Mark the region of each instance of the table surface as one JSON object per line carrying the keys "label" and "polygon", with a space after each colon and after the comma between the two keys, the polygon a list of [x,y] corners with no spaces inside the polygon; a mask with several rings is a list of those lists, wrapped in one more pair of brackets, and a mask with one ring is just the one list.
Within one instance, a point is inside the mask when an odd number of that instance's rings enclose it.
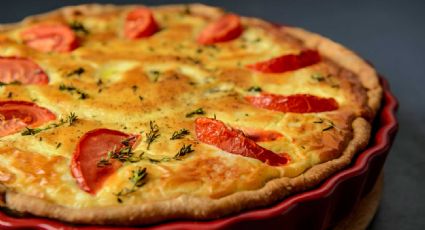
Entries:
{"label": "table surface", "polygon": [[[423,180],[425,176],[425,92],[423,88],[425,84],[425,25],[425,1],[416,0],[404,1],[369,1],[365,0],[357,1],[321,1],[307,0],[295,1],[291,0],[279,1],[268,0],[254,1],[231,1],[221,0],[207,1],[197,0],[206,4],[219,6],[243,15],[263,18],[274,22],[299,26],[326,36],[349,47],[374,64],[379,72],[389,80],[393,91],[399,100],[400,108],[398,115],[400,126],[400,130],[385,166],[385,180],[382,201],[376,216],[371,224],[370,229],[425,229],[425,184]],[[77,0],[59,1],[53,0],[23,1],[3,1],[0,10],[0,23],[20,21],[24,16],[44,12],[65,5],[81,4],[87,1]],[[97,1],[95,2],[142,3],[149,5],[189,2],[184,0],[176,1],[159,0],[141,1],[117,0],[113,1]]]}

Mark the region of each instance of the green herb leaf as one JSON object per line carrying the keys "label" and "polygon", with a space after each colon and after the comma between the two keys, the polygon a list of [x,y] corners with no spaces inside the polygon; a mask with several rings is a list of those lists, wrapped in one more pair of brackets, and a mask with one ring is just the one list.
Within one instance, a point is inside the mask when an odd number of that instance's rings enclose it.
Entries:
{"label": "green herb leaf", "polygon": [[81,22],[75,21],[74,21],[69,24],[69,25],[72,30],[77,33],[83,34],[84,35],[88,35],[90,33]]}
{"label": "green herb leaf", "polygon": [[251,87],[247,89],[247,91],[252,92],[262,92],[262,89],[258,86],[251,86]]}
{"label": "green herb leaf", "polygon": [[6,86],[9,85],[19,85],[23,84],[19,81],[13,81],[9,83],[0,82],[0,87]]}
{"label": "green herb leaf", "polygon": [[148,150],[150,149],[150,145],[160,136],[159,132],[159,128],[155,121],[150,121],[149,125],[150,127],[150,128],[149,132],[146,133],[146,137],[147,149]]}
{"label": "green herb leaf", "polygon": [[21,132],[21,135],[24,136],[30,135],[34,135],[40,132],[54,128],[59,127],[67,123],[70,126],[76,122],[78,118],[75,114],[76,113],[71,112],[67,117],[67,119],[60,119],[58,123],[53,123],[46,126],[42,128],[31,128],[25,127],[25,130]]}
{"label": "green herb leaf", "polygon": [[192,150],[192,145],[190,144],[188,145],[183,145],[179,151],[173,158],[174,159],[179,160],[186,155],[192,152],[194,152],[193,148]]}
{"label": "green herb leaf", "polygon": [[85,69],[81,67],[78,67],[78,68],[70,72],[65,76],[70,77],[74,75],[81,76],[85,71]]}
{"label": "green herb leaf", "polygon": [[89,95],[81,90],[76,88],[76,87],[69,85],[62,84],[59,86],[59,90],[63,91],[67,91],[71,93],[72,95],[75,91],[75,93],[79,94],[79,99],[83,99],[83,100],[88,98],[89,96]]}
{"label": "green herb leaf", "polygon": [[195,115],[202,115],[206,113],[204,112],[203,108],[199,108],[191,112],[186,114],[186,116],[185,114],[186,118],[190,118],[194,116]]}
{"label": "green herb leaf", "polygon": [[190,133],[189,130],[183,128],[179,130],[174,132],[171,137],[170,140],[173,140],[180,139],[189,134]]}

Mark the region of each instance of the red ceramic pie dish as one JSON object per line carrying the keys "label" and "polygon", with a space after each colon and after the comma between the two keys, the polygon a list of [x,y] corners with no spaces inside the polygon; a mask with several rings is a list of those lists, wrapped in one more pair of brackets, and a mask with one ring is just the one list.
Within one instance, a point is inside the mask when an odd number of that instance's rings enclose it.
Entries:
{"label": "red ceramic pie dish", "polygon": [[[351,165],[347,168],[326,179],[321,185],[311,190],[291,196],[276,204],[271,206],[243,212],[238,214],[218,219],[206,221],[199,221],[179,220],[137,228],[157,230],[168,229],[277,229],[283,228],[288,229],[327,229],[335,224],[350,212],[363,196],[371,190],[383,166],[398,129],[398,123],[395,115],[398,105],[396,98],[390,91],[387,81],[381,77],[381,83],[384,89],[383,105],[375,121],[373,137],[367,149],[359,153]],[[0,229],[73,229],[77,228],[82,229],[118,229],[113,227],[93,226],[76,226],[49,219],[36,217],[12,217],[0,211]]]}

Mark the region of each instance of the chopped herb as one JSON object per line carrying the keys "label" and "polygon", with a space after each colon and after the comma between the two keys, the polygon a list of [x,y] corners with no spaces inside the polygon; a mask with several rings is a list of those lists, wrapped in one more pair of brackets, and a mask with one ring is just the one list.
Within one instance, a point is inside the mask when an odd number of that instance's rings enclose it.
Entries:
{"label": "chopped herb", "polygon": [[19,81],[13,81],[9,83],[0,82],[0,87],[6,86],[9,85],[19,85],[23,84]]}
{"label": "chopped herb", "polygon": [[75,21],[74,21],[69,24],[69,25],[72,30],[77,33],[83,34],[84,35],[88,35],[90,33],[81,22]]}
{"label": "chopped herb", "polygon": [[31,128],[25,127],[25,130],[21,132],[21,135],[24,136],[30,135],[34,135],[40,132],[54,128],[59,127],[67,123],[68,123],[70,127],[78,118],[75,114],[71,112],[68,116],[67,119],[60,119],[58,123],[54,123],[50,124],[45,127],[41,128]]}
{"label": "chopped herb", "polygon": [[134,93],[138,90],[138,86],[136,85],[135,85],[131,86],[131,87]]}
{"label": "chopped herb", "polygon": [[83,100],[88,98],[89,96],[88,94],[73,86],[69,85],[62,84],[59,86],[59,90],[63,91],[67,91],[71,93],[72,95],[74,92],[80,95],[79,99],[83,99]]}
{"label": "chopped herb", "polygon": [[179,130],[174,132],[172,135],[173,136],[169,139],[172,140],[180,139],[182,138],[190,133],[189,130],[188,130],[184,128],[183,128]]}
{"label": "chopped herb", "polygon": [[138,169],[134,170],[132,170],[132,174],[129,179],[132,183],[133,184],[131,188],[125,188],[123,189],[119,192],[113,195],[117,196],[117,202],[122,203],[123,201],[123,197],[135,192],[139,188],[143,186],[146,182],[146,179],[148,175],[147,170],[148,169],[144,168],[139,167]]}
{"label": "chopped herb", "polygon": [[191,112],[186,114],[186,116],[185,114],[186,118],[190,118],[194,116],[195,115],[202,115],[206,113],[204,112],[203,108],[199,108]]}
{"label": "chopped herb", "polygon": [[142,101],[145,99],[141,96],[138,96],[139,100]]}
{"label": "chopped herb", "polygon": [[150,124],[150,130],[147,134],[146,132],[146,136],[147,150],[151,149],[150,148],[150,145],[160,136],[159,132],[159,128],[155,121],[150,121],[149,126]]}
{"label": "chopped herb", "polygon": [[59,142],[56,146],[56,149],[60,148],[62,144],[62,143]]}
{"label": "chopped herb", "polygon": [[81,76],[85,71],[85,69],[81,67],[78,67],[78,68],[72,71],[65,76],[70,77],[74,75]]}
{"label": "chopped herb", "polygon": [[66,121],[69,125],[70,127],[78,118],[75,113],[71,112],[68,116],[67,120]]}
{"label": "chopped herb", "polygon": [[315,123],[323,123],[325,121],[321,118],[319,118],[319,120],[312,122]]}
{"label": "chopped herb", "polygon": [[251,87],[247,89],[247,91],[252,92],[262,92],[262,89],[258,86],[251,86]]}
{"label": "chopped herb", "polygon": [[326,131],[334,128],[334,127],[335,126],[331,125],[323,129],[322,130],[322,131]]}
{"label": "chopped herb", "polygon": [[318,73],[311,75],[311,78],[316,81],[319,82],[325,81],[325,77]]}
{"label": "chopped herb", "polygon": [[174,159],[179,160],[183,157],[189,153],[194,152],[194,150],[190,147],[192,147],[191,143],[190,145],[183,145],[182,147],[179,151],[173,158]]}
{"label": "chopped herb", "polygon": [[104,82],[100,79],[99,79],[96,84],[97,86],[101,86],[103,83]]}
{"label": "chopped herb", "polygon": [[151,81],[153,82],[157,82],[161,74],[161,72],[157,70],[152,70],[150,71],[149,72],[149,76]]}
{"label": "chopped herb", "polygon": [[11,92],[9,92],[7,96],[8,99],[9,97],[9,99],[13,97],[13,93]]}
{"label": "chopped herb", "polygon": [[261,42],[262,39],[259,37],[254,40],[252,41],[256,43]]}
{"label": "chopped herb", "polygon": [[109,160],[110,159],[105,159],[103,158],[97,163],[97,167],[105,167],[112,164],[111,163]]}

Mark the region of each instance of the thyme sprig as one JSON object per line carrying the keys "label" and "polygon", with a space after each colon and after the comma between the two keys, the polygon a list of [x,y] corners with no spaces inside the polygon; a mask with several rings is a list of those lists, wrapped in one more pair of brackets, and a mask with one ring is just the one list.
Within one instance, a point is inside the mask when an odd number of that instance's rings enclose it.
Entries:
{"label": "thyme sprig", "polygon": [[146,137],[147,149],[148,150],[150,149],[150,145],[160,136],[159,132],[159,128],[155,121],[153,121],[151,120],[149,124],[150,128],[150,131],[146,133]]}
{"label": "thyme sprig", "polygon": [[79,67],[70,72],[65,76],[70,77],[75,75],[80,76],[85,72],[85,69],[81,67]]}
{"label": "thyme sprig", "polygon": [[182,139],[185,136],[189,134],[190,134],[189,130],[188,130],[184,128],[183,128],[179,130],[174,132],[171,137],[170,140]]}
{"label": "thyme sprig", "polygon": [[8,83],[2,82],[0,82],[0,87],[6,86],[9,85],[19,85],[23,84],[19,81],[13,81]]}
{"label": "thyme sprig", "polygon": [[179,160],[186,155],[192,152],[194,152],[193,148],[192,150],[192,145],[190,144],[188,145],[183,145],[179,151],[173,158],[173,159],[178,160]]}
{"label": "thyme sprig", "polygon": [[80,33],[84,35],[88,35],[90,33],[89,31],[81,22],[77,21],[74,21],[69,24],[69,25],[72,30],[77,33]]}
{"label": "thyme sprig", "polygon": [[327,126],[326,127],[322,129],[322,131],[326,131],[330,130],[334,128],[336,128],[336,127],[333,121],[327,119],[319,118],[319,120],[313,121],[313,123],[318,124],[327,124]]}
{"label": "thyme sprig", "polygon": [[78,118],[75,113],[71,112],[67,117],[66,119],[61,118],[58,123],[53,123],[41,128],[32,128],[26,127],[24,131],[20,132],[22,136],[33,135],[37,134],[43,131],[58,127],[59,127],[67,123],[68,123],[69,126],[73,125],[78,119]]}
{"label": "thyme sprig", "polygon": [[252,86],[246,90],[249,92],[262,92],[262,89],[258,86]]}
{"label": "thyme sprig", "polygon": [[205,110],[204,112],[203,108],[199,108],[195,110],[186,114],[186,116],[185,114],[186,118],[190,118],[196,115],[201,115],[205,114]]}
{"label": "thyme sprig", "polygon": [[127,196],[135,192],[141,187],[146,184],[146,179],[148,175],[147,170],[146,168],[142,168],[140,167],[135,170],[132,170],[132,174],[129,178],[130,182],[132,182],[132,187],[128,188],[127,187],[123,189],[119,192],[115,194],[114,194],[117,198],[117,202],[122,203],[123,201],[123,197]]}
{"label": "thyme sprig", "polygon": [[88,98],[89,96],[88,94],[77,88],[71,85],[68,85],[62,84],[59,86],[59,90],[63,91],[67,91],[71,93],[72,95],[75,91],[75,93],[79,94],[79,99],[83,99],[83,100]]}

